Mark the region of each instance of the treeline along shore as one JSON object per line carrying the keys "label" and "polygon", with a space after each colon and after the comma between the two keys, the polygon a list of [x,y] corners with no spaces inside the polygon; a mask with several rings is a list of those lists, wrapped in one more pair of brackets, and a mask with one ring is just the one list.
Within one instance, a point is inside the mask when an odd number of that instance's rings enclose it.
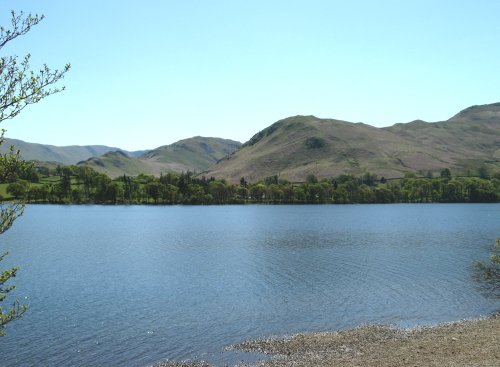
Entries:
{"label": "treeline along shore", "polygon": [[252,183],[246,181],[243,176],[236,185],[223,179],[208,178],[191,172],[162,174],[158,177],[142,174],[134,177],[124,176],[113,179],[86,166],[58,166],[52,169],[30,165],[20,170],[0,179],[0,194],[2,200],[22,199],[29,203],[120,204],[198,204],[202,205],[217,204],[314,204],[427,203],[495,203],[500,201],[500,172],[489,174],[485,173],[479,177],[453,177],[449,169],[444,169],[434,177],[430,172],[424,177],[418,177],[414,174],[408,174],[402,178],[388,180],[371,173],[366,173],[360,176],[344,175],[329,179],[319,179],[311,173],[304,182],[290,182],[277,176],[270,176],[261,181]]}

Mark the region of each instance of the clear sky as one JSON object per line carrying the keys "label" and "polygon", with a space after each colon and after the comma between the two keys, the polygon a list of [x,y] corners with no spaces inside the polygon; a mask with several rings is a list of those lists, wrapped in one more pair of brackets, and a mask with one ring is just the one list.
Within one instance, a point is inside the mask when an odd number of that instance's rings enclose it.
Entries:
{"label": "clear sky", "polygon": [[299,114],[367,123],[379,127],[420,119],[431,121],[445,120],[469,105],[500,102],[500,0],[364,0],[303,0],[205,0],[79,1],[45,0],[0,0],[0,23],[6,26],[10,9],[45,14],[46,19],[29,33],[2,49],[3,55],[16,54],[21,57],[30,51],[35,67],[45,62],[52,67],[61,67],[68,61],[73,66],[63,82],[67,90],[28,108],[16,118],[3,123],[8,137],[46,144],[63,145],[105,144],[131,150],[153,148],[197,135],[222,137],[245,142],[255,133],[282,118]]}

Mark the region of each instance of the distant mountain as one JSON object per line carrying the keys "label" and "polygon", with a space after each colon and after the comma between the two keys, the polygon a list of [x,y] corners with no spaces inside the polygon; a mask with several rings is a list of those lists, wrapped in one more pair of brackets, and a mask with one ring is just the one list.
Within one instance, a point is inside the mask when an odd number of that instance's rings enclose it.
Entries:
{"label": "distant mountain", "polygon": [[187,171],[198,172],[205,171],[226,155],[231,153],[241,146],[240,142],[226,139],[197,136],[151,150],[127,151],[119,148],[100,145],[78,146],[57,146],[25,142],[21,140],[6,138],[4,143],[0,147],[0,153],[7,153],[12,145],[21,151],[21,155],[25,160],[41,162],[49,162],[53,165],[58,163],[68,165],[72,164],[87,165],[99,172],[104,173],[113,178],[124,174],[133,176],[141,173],[158,175],[162,172],[172,171],[177,172]]}
{"label": "distant mountain", "polygon": [[322,119],[312,116],[295,116],[277,122],[256,134],[238,150],[223,159],[206,173],[210,176],[226,178],[236,183],[242,176],[250,183],[274,174],[292,181],[303,181],[310,173],[320,177],[334,177],[344,174],[360,174],[366,172],[375,173],[386,178],[401,177],[406,173],[424,173],[428,171],[436,172],[443,168],[449,168],[459,172],[475,171],[483,164],[492,168],[500,169],[500,103],[481,106],[474,106],[462,111],[447,121],[432,123],[417,121],[405,124],[399,124],[386,128],[377,128],[361,123],[354,123],[331,119]]}
{"label": "distant mountain", "polygon": [[25,160],[50,161],[59,162],[66,165],[75,164],[80,161],[93,157],[100,156],[111,151],[121,151],[133,157],[138,156],[145,153],[147,151],[128,152],[115,147],[111,147],[102,145],[76,146],[57,146],[25,142],[21,140],[6,138],[4,142],[0,147],[0,153],[7,153],[12,145],[13,146],[21,151],[21,155]]}
{"label": "distant mountain", "polygon": [[197,136],[192,138],[181,140],[170,145],[161,146],[142,155],[139,158],[146,161],[173,165],[174,170],[180,170],[176,167],[184,166],[185,170],[189,169],[198,172],[203,171],[214,165],[220,159],[241,147],[241,143],[233,140],[217,138],[210,138]]}
{"label": "distant mountain", "polygon": [[194,137],[148,151],[127,152],[120,149],[104,146],[70,146],[62,147],[24,142],[20,140],[8,139],[0,148],[0,152],[6,152],[11,144],[21,150],[24,159],[86,165],[112,177],[124,174],[135,175],[142,173],[158,175],[162,172],[175,171],[192,171],[236,182],[242,177],[251,182],[275,175],[294,181],[303,181],[310,173],[320,177],[334,177],[344,174],[359,174],[370,172],[387,178],[402,177],[406,173],[425,174],[429,171],[437,173],[444,168],[450,168],[454,173],[465,174],[476,173],[482,166],[496,171],[500,169],[500,103],[469,107],[446,121],[431,123],[419,120],[384,128],[376,128],[366,124],[330,119],[321,119],[314,116],[294,116],[279,121],[256,134],[245,144],[220,138]]}
{"label": "distant mountain", "polygon": [[442,158],[458,167],[466,165],[468,161],[496,160],[500,159],[500,103],[469,107],[446,121],[433,123],[418,121],[406,124],[397,124],[385,129],[410,141],[436,150]]}
{"label": "distant mountain", "polygon": [[200,172],[206,170],[226,155],[231,153],[240,147],[241,143],[235,141],[217,138],[201,137],[198,136],[160,147],[142,154],[137,158],[132,158],[119,151],[109,152],[99,157],[93,157],[87,160],[77,163],[80,165],[87,165],[99,172],[104,173],[111,177],[116,177],[124,174],[132,176],[135,176],[141,173],[157,175],[170,171],[177,172]]}

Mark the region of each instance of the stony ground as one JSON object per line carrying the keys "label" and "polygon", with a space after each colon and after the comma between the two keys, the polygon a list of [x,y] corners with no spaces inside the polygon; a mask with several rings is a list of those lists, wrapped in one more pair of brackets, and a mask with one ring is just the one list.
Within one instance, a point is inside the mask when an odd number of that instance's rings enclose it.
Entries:
{"label": "stony ground", "polygon": [[[269,361],[259,362],[258,367],[281,367],[288,366],[307,367],[336,366],[349,367],[353,366],[374,367],[437,366],[441,367],[454,366],[483,366],[500,367],[500,315],[496,315],[484,320],[465,321],[433,327],[404,330],[383,326],[367,326],[345,331],[326,333],[300,334],[284,339],[266,339],[249,341],[236,346],[239,350],[258,351],[277,356]],[[159,364],[158,367],[191,367],[198,366],[209,367],[205,364]]]}

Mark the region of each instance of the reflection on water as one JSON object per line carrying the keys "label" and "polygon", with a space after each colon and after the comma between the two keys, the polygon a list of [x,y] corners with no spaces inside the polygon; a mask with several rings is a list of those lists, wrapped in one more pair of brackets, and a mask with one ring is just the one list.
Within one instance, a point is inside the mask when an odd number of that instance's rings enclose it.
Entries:
{"label": "reflection on water", "polygon": [[435,205],[419,205],[153,207],[149,206],[30,206],[26,213],[4,237],[5,243],[12,243],[9,263],[23,267],[16,279],[17,296],[29,302],[30,313],[7,329],[8,337],[1,339],[0,350],[3,365],[142,366],[161,360],[201,359],[221,363],[236,363],[243,356],[223,351],[226,346],[254,337],[298,332],[346,328],[365,323],[391,323],[408,326],[475,317],[494,311],[500,306],[499,300],[482,293],[471,277],[473,260],[487,258],[491,243],[499,234],[500,204]]}

